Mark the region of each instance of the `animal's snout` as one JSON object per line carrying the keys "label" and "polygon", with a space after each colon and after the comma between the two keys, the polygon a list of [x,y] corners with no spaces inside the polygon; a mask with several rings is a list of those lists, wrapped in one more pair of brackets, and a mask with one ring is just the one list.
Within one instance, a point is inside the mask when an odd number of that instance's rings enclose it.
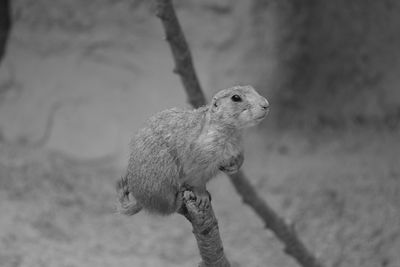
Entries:
{"label": "animal's snout", "polygon": [[264,98],[261,102],[260,104],[261,106],[264,110],[268,110],[270,106],[270,105],[266,98]]}

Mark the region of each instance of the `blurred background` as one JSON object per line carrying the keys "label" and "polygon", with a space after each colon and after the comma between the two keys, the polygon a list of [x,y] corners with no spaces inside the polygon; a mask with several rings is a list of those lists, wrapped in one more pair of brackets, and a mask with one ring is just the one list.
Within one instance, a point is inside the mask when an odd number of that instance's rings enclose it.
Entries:
{"label": "blurred background", "polygon": [[[130,138],[149,116],[169,107],[189,107],[179,77],[172,73],[173,60],[160,23],[154,13],[154,1],[134,0],[2,0],[0,13],[0,266],[192,266],[196,266],[200,259],[190,226],[180,215],[159,218],[143,213],[127,218],[114,213],[114,183],[126,170]],[[364,0],[256,0],[246,1],[176,0],[174,3],[193,56],[196,70],[208,99],[217,91],[238,84],[253,86],[272,103],[270,115],[262,124],[247,132],[244,170],[265,200],[289,222],[294,222],[298,233],[310,249],[328,266],[400,266],[400,168],[399,164],[400,76],[400,2],[393,0],[376,1]],[[227,255],[233,266],[297,266],[293,259],[283,253],[282,246],[248,207],[243,204],[226,177],[222,175],[208,184]]]}

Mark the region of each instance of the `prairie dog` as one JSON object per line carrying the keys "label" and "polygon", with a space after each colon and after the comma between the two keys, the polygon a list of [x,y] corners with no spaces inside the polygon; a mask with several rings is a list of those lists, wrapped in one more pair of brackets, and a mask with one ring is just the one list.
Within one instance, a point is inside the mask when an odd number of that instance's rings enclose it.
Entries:
{"label": "prairie dog", "polygon": [[[236,86],[218,92],[212,99],[211,104],[192,110],[185,110],[174,108],[163,111],[150,118],[146,126],[138,131],[131,143],[131,153],[126,175],[117,182],[117,190],[119,194],[119,211],[124,214],[131,215],[139,212],[142,208],[152,213],[167,215],[175,212],[182,206],[182,197],[178,193],[182,186],[187,186],[193,192],[197,203],[202,207],[209,205],[209,196],[206,190],[206,183],[215,176],[220,170],[229,174],[237,172],[243,163],[244,158],[243,154],[242,129],[258,124],[265,118],[269,111],[269,102],[250,86]],[[135,200],[130,199],[131,194]]]}

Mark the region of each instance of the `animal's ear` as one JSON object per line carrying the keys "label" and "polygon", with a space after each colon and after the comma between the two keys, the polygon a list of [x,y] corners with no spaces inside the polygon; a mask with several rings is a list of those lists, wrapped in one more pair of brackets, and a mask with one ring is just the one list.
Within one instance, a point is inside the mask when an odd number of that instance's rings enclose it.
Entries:
{"label": "animal's ear", "polygon": [[218,99],[214,97],[211,102],[211,108],[212,112],[214,112],[218,110],[219,106],[219,104],[220,104]]}

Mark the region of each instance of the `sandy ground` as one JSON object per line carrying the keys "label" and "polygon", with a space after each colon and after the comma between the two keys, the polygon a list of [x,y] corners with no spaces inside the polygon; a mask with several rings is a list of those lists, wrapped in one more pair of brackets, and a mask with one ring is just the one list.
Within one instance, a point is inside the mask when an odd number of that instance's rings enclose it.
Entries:
{"label": "sandy ground", "polygon": [[[141,213],[133,217],[124,217],[114,213],[114,181],[123,171],[103,162],[84,163],[67,158],[61,154],[3,146],[1,150],[0,173],[0,260],[1,266],[157,266],[195,266],[199,257],[190,226],[181,216],[159,217]],[[379,134],[373,131],[364,132],[357,135],[338,133],[315,136],[311,139],[290,134],[267,133],[264,137],[251,132],[247,144],[247,155],[244,168],[261,195],[289,222],[294,222],[299,233],[308,246],[329,266],[399,266],[400,232],[400,185],[399,181],[400,169],[398,163],[399,137],[391,133]],[[249,208],[243,205],[226,177],[220,176],[209,184],[214,206],[219,222],[226,253],[233,266],[296,266],[296,262],[282,253],[282,246]]]}

